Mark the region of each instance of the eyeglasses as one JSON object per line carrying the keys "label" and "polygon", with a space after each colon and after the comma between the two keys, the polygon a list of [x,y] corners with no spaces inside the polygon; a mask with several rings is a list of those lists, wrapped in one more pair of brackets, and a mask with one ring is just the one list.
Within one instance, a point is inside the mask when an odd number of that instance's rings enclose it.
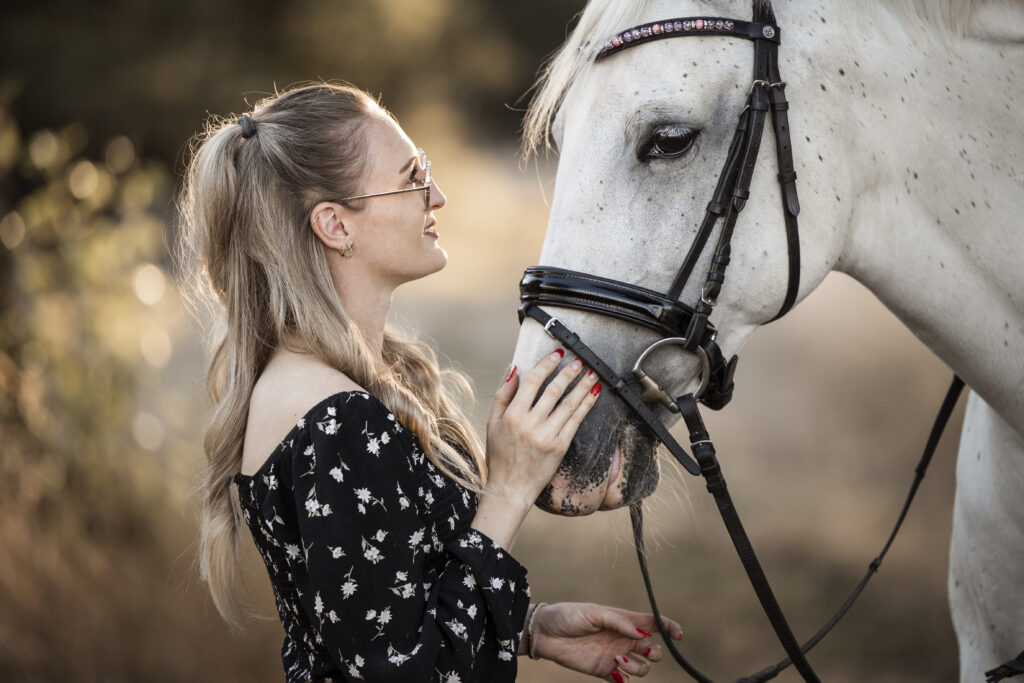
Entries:
{"label": "eyeglasses", "polygon": [[428,211],[430,207],[431,167],[423,149],[417,149],[417,160],[419,164],[419,168],[423,170],[424,174],[423,184],[412,187],[396,190],[365,194],[334,200],[339,203],[354,200],[403,193],[425,190],[424,198],[425,208]]}

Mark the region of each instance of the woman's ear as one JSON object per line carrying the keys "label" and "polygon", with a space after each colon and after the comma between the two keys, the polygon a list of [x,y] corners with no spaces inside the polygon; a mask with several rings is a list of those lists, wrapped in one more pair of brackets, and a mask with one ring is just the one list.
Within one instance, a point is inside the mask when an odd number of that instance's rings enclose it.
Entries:
{"label": "woman's ear", "polygon": [[327,248],[334,250],[343,249],[351,243],[351,236],[343,215],[343,209],[338,203],[322,202],[314,207],[309,216],[310,225],[314,232]]}

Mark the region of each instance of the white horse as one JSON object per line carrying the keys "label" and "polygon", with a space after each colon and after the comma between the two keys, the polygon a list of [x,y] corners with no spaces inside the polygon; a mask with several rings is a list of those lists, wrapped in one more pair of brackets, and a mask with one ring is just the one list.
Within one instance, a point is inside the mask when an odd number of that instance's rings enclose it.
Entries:
{"label": "white horse", "polygon": [[[971,387],[958,460],[949,586],[951,608],[961,654],[961,679],[974,681],[1024,648],[1024,174],[1024,4],[965,0],[790,0],[775,7],[781,34],[779,61],[786,87],[800,202],[801,300],[835,268],[864,284]],[[705,212],[751,80],[752,42],[723,36],[653,41],[594,63],[595,53],[613,33],[646,22],[689,16],[751,17],[749,3],[681,0],[593,0],[548,69],[527,118],[527,135],[535,145],[549,133],[560,155],[549,225],[539,262],[667,291]],[[737,353],[750,334],[778,311],[786,291],[787,259],[772,130],[767,125],[749,199],[732,239],[732,263],[712,318],[725,356]],[[587,420],[540,506],[559,514],[582,514],[626,505],[651,493],[658,479],[653,436],[609,393]],[[656,334],[617,320],[572,310],[550,309],[617,371],[624,374]],[[678,396],[698,375],[696,357],[677,350],[663,352],[649,373]],[[553,344],[539,325],[527,318],[513,360],[527,368]],[[686,154],[674,159],[645,158],[657,133],[692,142]],[[710,256],[707,248],[680,300],[695,303]]]}

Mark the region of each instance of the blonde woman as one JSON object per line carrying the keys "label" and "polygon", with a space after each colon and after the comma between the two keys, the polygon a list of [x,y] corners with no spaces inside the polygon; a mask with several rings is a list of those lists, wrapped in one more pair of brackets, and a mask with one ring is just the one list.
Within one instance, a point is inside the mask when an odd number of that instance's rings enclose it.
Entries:
{"label": "blonde woman", "polygon": [[648,639],[655,626],[651,616],[590,604],[530,605],[526,570],[509,554],[518,529],[563,456],[574,432],[601,393],[595,376],[575,361],[560,369],[560,349],[521,376],[514,368],[494,399],[484,448],[465,413],[470,397],[464,375],[440,368],[427,345],[398,335],[385,323],[394,289],[444,268],[448,256],[438,244],[435,213],[447,203],[426,160],[389,113],[361,90],[325,84],[301,88],[267,99],[237,120],[213,120],[193,152],[182,198],[185,240],[198,280],[222,310],[225,326],[212,358],[208,380],[215,407],[205,440],[201,567],[218,610],[233,624],[239,619],[237,532],[244,519],[268,570],[285,634],[282,653],[286,681],[512,681],[516,675],[516,654],[531,654],[613,682],[644,675],[662,651]]}

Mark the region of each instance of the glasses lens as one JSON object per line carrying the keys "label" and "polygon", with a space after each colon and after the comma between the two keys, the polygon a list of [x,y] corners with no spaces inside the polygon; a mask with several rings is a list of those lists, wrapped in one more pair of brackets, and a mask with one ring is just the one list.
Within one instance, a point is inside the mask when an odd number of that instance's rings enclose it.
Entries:
{"label": "glasses lens", "polygon": [[425,200],[425,208],[429,210],[430,204],[431,174],[431,167],[430,163],[427,159],[424,150],[420,149],[419,151],[419,160],[421,168],[424,170]]}

